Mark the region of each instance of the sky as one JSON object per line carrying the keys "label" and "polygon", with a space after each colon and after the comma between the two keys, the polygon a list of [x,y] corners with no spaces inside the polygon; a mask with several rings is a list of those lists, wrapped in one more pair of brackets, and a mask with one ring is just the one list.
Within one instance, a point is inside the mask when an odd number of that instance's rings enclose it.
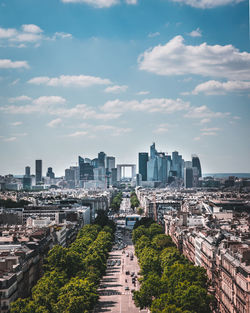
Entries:
{"label": "sky", "polygon": [[148,152],[153,141],[158,151],[170,153],[176,149],[187,160],[191,160],[191,154],[198,154],[204,173],[227,172],[250,172],[250,122],[250,67],[249,2],[245,0],[30,0],[0,0],[0,174],[23,174],[25,166],[29,165],[34,174],[35,159],[43,159],[43,175],[50,165],[57,176],[64,174],[64,169],[76,164],[78,156],[94,158],[100,150],[116,158],[117,163],[137,163],[138,152]]}

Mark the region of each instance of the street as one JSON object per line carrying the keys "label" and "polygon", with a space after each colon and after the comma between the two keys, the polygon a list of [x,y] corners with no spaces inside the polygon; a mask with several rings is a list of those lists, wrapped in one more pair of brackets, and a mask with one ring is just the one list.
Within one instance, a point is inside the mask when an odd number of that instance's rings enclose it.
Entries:
{"label": "street", "polygon": [[[132,290],[138,290],[139,286],[137,278],[134,278],[135,284],[132,283],[132,278],[137,276],[140,269],[134,251],[134,247],[130,237],[132,232],[126,231],[125,234],[120,235],[122,239],[123,243],[127,245],[125,249],[119,249],[111,251],[109,255],[107,271],[100,284],[99,291],[100,298],[94,312],[103,312],[126,313],[126,312],[133,313],[137,313],[139,312],[146,313],[148,310],[141,310],[135,306],[132,296]],[[129,199],[123,199],[123,208],[127,211],[129,207]]]}

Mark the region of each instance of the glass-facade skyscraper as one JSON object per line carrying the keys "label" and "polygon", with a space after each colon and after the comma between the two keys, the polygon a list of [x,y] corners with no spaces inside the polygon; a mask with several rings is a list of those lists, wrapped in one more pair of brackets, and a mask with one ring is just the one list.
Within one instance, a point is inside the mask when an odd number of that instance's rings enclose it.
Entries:
{"label": "glass-facade skyscraper", "polygon": [[200,161],[198,156],[196,155],[192,155],[192,167],[196,167],[198,170],[198,177],[202,177],[202,173]]}
{"label": "glass-facade skyscraper", "polygon": [[94,178],[93,166],[91,164],[87,163],[85,163],[84,158],[83,158],[79,156],[78,161],[79,159],[79,167],[80,177],[80,181],[84,181],[93,180]]}
{"label": "glass-facade skyscraper", "polygon": [[140,152],[139,155],[139,175],[140,173],[142,177],[142,181],[147,181],[147,167],[148,157],[148,153],[144,152]]}
{"label": "glass-facade skyscraper", "polygon": [[36,181],[36,185],[42,183],[42,160],[36,160],[35,163],[35,171]]}

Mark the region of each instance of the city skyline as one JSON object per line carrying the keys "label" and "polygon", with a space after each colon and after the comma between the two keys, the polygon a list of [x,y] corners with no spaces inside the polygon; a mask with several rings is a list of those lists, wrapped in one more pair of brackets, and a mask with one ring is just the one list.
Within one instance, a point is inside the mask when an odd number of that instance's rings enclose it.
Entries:
{"label": "city skyline", "polygon": [[248,0],[199,1],[167,0],[116,0],[75,0],[37,1],[35,6],[28,0],[21,1],[15,0],[10,4],[6,1],[0,0],[0,93],[0,174],[5,175],[10,173],[23,174],[25,166],[29,165],[34,173],[36,159],[43,159],[43,171],[51,166],[58,177],[64,174],[64,168],[76,165],[79,155],[93,158],[100,150],[116,157],[118,163],[137,163],[138,152],[147,151],[151,142],[157,142],[158,150],[165,152],[179,151],[187,161],[193,153],[199,155],[204,173],[250,172],[249,161],[250,149],[249,140],[250,58]]}

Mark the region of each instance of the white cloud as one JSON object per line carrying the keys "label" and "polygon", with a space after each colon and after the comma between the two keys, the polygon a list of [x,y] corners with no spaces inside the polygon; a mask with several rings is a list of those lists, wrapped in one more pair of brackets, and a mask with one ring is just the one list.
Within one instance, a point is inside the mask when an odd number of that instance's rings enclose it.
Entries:
{"label": "white cloud", "polygon": [[82,3],[87,4],[93,6],[97,8],[106,8],[110,7],[119,3],[119,0],[60,0],[64,3]]}
{"label": "white cloud", "polygon": [[126,128],[118,127],[110,125],[96,125],[98,126],[94,126],[93,129],[95,131],[99,131],[101,132],[106,131],[110,131],[112,136],[119,136],[123,134],[131,132],[133,130],[130,128]]}
{"label": "white cloud", "polygon": [[19,121],[11,123],[11,126],[19,126],[23,124],[23,122]]}
{"label": "white cloud", "polygon": [[33,102],[35,105],[42,106],[48,106],[58,104],[64,104],[66,101],[66,99],[62,97],[58,96],[42,96],[38,98],[33,100]]}
{"label": "white cloud", "polygon": [[209,118],[205,118],[201,120],[200,123],[201,124],[205,124],[211,122],[211,119]]}
{"label": "white cloud", "polygon": [[235,80],[250,80],[250,53],[246,52],[239,52],[238,49],[231,45],[222,46],[218,45],[211,46],[206,43],[197,46],[187,45],[184,44],[184,40],[182,36],[177,36],[164,45],[159,45],[146,51],[138,57],[139,69],[160,75],[164,75],[168,76],[173,75],[188,75],[192,74],[206,76],[206,77],[210,76],[227,78]]}
{"label": "white cloud", "polygon": [[0,39],[7,39],[12,37],[16,35],[17,32],[16,29],[10,28],[5,29],[0,27]]}
{"label": "white cloud", "polygon": [[4,141],[7,142],[11,142],[16,141],[17,138],[15,137],[7,137],[9,138],[5,138]]}
{"label": "white cloud", "polygon": [[204,136],[217,136],[217,132],[222,130],[221,128],[215,127],[211,127],[209,128],[205,128],[201,129],[201,134],[193,139],[195,141],[197,141],[202,140],[200,139]]}
{"label": "white cloud", "polygon": [[109,79],[103,79],[99,77],[83,75],[72,75],[74,76],[66,75],[62,75],[58,77],[50,78],[45,76],[39,77],[35,77],[29,80],[28,83],[34,84],[36,85],[40,85],[44,84],[48,86],[56,86],[69,87],[73,86],[80,87],[87,87],[95,85],[107,85],[112,83]]}
{"label": "white cloud", "polygon": [[109,132],[111,136],[118,136],[131,132],[132,130],[131,128],[127,128],[119,127],[108,124],[109,125],[104,124],[98,125],[92,125],[84,123],[80,127],[85,129],[89,133],[99,133],[103,134],[103,132]]}
{"label": "white cloud", "polygon": [[118,86],[120,85],[115,85],[113,86],[107,87],[104,91],[107,93],[112,93],[117,94],[123,92],[125,92],[128,88],[128,86],[124,85]]}
{"label": "white cloud", "polygon": [[136,5],[137,4],[137,0],[125,0],[126,3],[130,5]]}
{"label": "white cloud", "polygon": [[245,91],[249,92],[250,90],[250,81],[231,81],[223,82],[212,80],[205,82],[198,85],[195,88],[192,92],[192,94],[196,95],[200,93],[204,93],[207,95],[224,95],[229,92],[236,92]]}
{"label": "white cloud", "polygon": [[85,131],[77,131],[73,133],[68,135],[68,137],[80,137],[85,136],[89,133]]}
{"label": "white cloud", "polygon": [[129,111],[143,111],[151,113],[157,112],[166,113],[171,113],[179,111],[188,110],[190,106],[189,102],[185,102],[180,99],[172,100],[174,99],[160,98],[156,98],[154,99],[145,99],[141,101],[134,100],[128,101],[122,101],[118,99],[106,102],[100,109],[106,112],[115,112],[119,113]]}
{"label": "white cloud", "polygon": [[190,107],[189,111],[184,115],[184,117],[189,118],[200,119],[204,120],[205,119],[220,118],[224,118],[230,116],[230,113],[228,112],[214,112],[210,110],[207,106],[203,105],[204,106],[194,107]]}
{"label": "white cloud", "polygon": [[63,98],[58,96],[43,96],[33,100],[31,104],[23,105],[8,105],[1,107],[0,106],[0,111],[3,111],[4,113],[11,114],[23,114],[42,113],[47,113],[51,114],[55,108],[59,105],[63,105],[67,101]]}
{"label": "white cloud", "polygon": [[54,35],[53,39],[60,38],[64,39],[67,38],[71,39],[72,38],[72,34],[68,33],[60,32],[56,32]]}
{"label": "white cloud", "polygon": [[216,132],[221,130],[221,128],[216,127],[213,127],[209,128],[204,128],[200,130],[203,132]]}
{"label": "white cloud", "polygon": [[202,33],[200,29],[198,27],[197,29],[192,31],[192,32],[189,33],[189,36],[194,37],[202,37]]}
{"label": "white cloud", "polygon": [[25,24],[21,26],[23,27],[22,28],[24,32],[31,33],[40,33],[44,31],[38,26],[34,24]]}
{"label": "white cloud", "polygon": [[149,38],[153,38],[158,36],[161,34],[158,32],[153,32],[155,33],[150,32],[148,35]]}
{"label": "white cloud", "polygon": [[[19,33],[19,34],[12,38],[11,37],[11,41],[20,42],[36,42],[42,39],[42,35],[41,34],[33,33]],[[25,47],[25,44],[24,46],[20,45],[19,47]]]}
{"label": "white cloud", "polygon": [[204,132],[200,135],[205,136],[216,136],[217,134],[217,132],[216,132],[210,131],[212,132]]}
{"label": "white cloud", "polygon": [[62,123],[62,119],[58,118],[55,119],[50,121],[47,125],[47,126],[52,128],[60,126]]}
{"label": "white cloud", "polygon": [[63,39],[68,38],[72,38],[72,35],[67,33],[61,32],[56,32],[51,38],[47,37],[43,34],[43,30],[38,26],[34,24],[23,24],[20,29],[8,28],[0,28],[0,40],[4,41],[6,42],[8,46],[20,48],[24,48],[27,46],[26,44],[30,43],[34,44],[34,47],[39,47],[42,40],[54,40],[58,38]]}
{"label": "white cloud", "polygon": [[157,133],[161,134],[159,133],[165,133],[169,131],[169,125],[167,124],[161,124],[152,132]]}
{"label": "white cloud", "polygon": [[207,9],[214,8],[220,6],[232,4],[237,4],[244,1],[245,0],[173,0],[171,1],[176,2],[191,6],[196,8]]}
{"label": "white cloud", "polygon": [[141,91],[135,94],[138,95],[147,95],[151,93],[148,91]]}
{"label": "white cloud", "polygon": [[28,61],[13,61],[9,59],[0,59],[0,68],[6,69],[10,69],[25,68],[29,68],[29,66],[27,62]]}
{"label": "white cloud", "polygon": [[12,103],[22,101],[30,101],[33,99],[30,97],[25,95],[21,95],[21,96],[9,98],[8,101]]}

